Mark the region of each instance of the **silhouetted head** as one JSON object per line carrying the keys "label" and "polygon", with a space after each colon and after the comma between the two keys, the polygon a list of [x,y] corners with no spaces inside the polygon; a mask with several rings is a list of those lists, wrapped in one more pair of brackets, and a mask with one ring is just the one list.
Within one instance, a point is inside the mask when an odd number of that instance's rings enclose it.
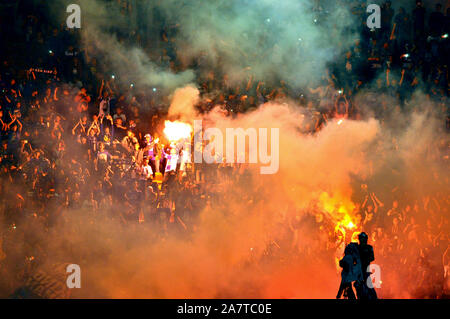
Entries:
{"label": "silhouetted head", "polygon": [[367,244],[368,240],[368,236],[365,232],[361,232],[358,236],[358,241],[359,239],[360,244]]}

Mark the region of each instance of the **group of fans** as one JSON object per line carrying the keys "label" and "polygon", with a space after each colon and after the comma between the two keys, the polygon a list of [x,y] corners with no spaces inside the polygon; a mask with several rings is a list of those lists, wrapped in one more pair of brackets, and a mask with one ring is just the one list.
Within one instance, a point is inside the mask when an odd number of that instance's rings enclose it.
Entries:
{"label": "group of fans", "polygon": [[[196,216],[206,207],[225,204],[226,195],[216,191],[216,184],[230,179],[245,183],[252,183],[244,165],[195,165],[189,163],[183,143],[172,143],[162,133],[169,100],[160,88],[123,87],[117,83],[113,71],[79,49],[76,31],[59,28],[43,22],[43,17],[36,12],[24,15],[25,31],[0,32],[3,39],[15,39],[14,44],[1,53],[0,78],[0,122],[1,138],[0,161],[0,217],[3,228],[0,234],[0,280],[4,287],[13,288],[20,281],[30,263],[39,261],[45,254],[36,242],[27,238],[21,227],[31,220],[37,220],[49,229],[67,214],[81,209],[116,220],[131,227],[149,223],[156,227],[155,238],[164,238],[171,234],[188,238],[196,227]],[[382,120],[392,109],[391,101],[395,99],[399,113],[409,111],[412,94],[419,87],[425,91],[427,99],[440,107],[437,111],[442,117],[441,134],[445,137],[450,126],[448,109],[449,79],[448,65],[449,51],[449,11],[444,15],[442,6],[436,6],[427,23],[425,10],[420,0],[410,15],[401,7],[396,15],[388,0],[382,7],[382,28],[374,30],[363,27],[360,38],[344,56],[330,65],[321,85],[313,88],[293,88],[283,81],[266,83],[256,81],[250,76],[234,87],[229,83],[227,75],[212,71],[199,73],[198,81],[203,97],[196,107],[203,113],[219,104],[229,116],[250,110],[267,101],[288,99],[295,101],[311,114],[312,122],[301,128],[303,132],[314,134],[322,129],[330,118],[338,117],[358,119],[370,114]],[[404,284],[405,296],[422,297],[448,297],[450,272],[448,206],[448,180],[441,176],[435,176],[436,184],[442,185],[442,192],[412,199],[401,190],[376,195],[370,188],[356,201],[355,215],[375,249],[375,259],[390,267],[385,282],[397,280]],[[349,234],[339,230],[315,207],[301,218],[282,217],[278,236],[267,249],[267,255],[276,256],[280,247],[290,247],[295,255],[329,254],[332,259],[336,250],[349,240]],[[162,64],[166,64],[175,71],[179,66],[169,33],[163,28],[157,49]],[[298,245],[296,233],[312,227],[317,230],[317,238],[326,237],[319,247]],[[354,6],[354,12],[365,24],[365,16],[360,6]],[[17,278],[6,278],[1,273],[16,268]],[[18,249],[17,238],[24,238],[29,244]],[[261,199],[244,198],[254,205]],[[384,296],[391,296],[389,287],[384,287]],[[443,148],[439,140],[431,148]],[[364,104],[356,97],[364,93]],[[31,53],[24,48],[34,48]]]}

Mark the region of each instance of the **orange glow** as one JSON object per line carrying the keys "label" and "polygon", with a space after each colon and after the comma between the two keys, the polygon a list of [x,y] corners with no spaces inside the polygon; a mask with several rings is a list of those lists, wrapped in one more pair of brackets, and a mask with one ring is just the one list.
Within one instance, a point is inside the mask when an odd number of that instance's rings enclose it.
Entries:
{"label": "orange glow", "polygon": [[[358,227],[352,214],[355,208],[354,203],[349,199],[345,197],[341,197],[337,195],[332,197],[326,192],[322,192],[319,198],[319,203],[320,207],[328,216],[335,224],[335,233],[340,232],[345,238],[347,231],[352,230],[354,234],[357,231]],[[352,239],[353,241],[353,234]]]}
{"label": "orange glow", "polygon": [[192,126],[187,123],[185,123],[177,121],[173,122],[169,121],[165,121],[165,127],[163,132],[170,142],[175,142],[185,138],[190,138],[192,131]]}

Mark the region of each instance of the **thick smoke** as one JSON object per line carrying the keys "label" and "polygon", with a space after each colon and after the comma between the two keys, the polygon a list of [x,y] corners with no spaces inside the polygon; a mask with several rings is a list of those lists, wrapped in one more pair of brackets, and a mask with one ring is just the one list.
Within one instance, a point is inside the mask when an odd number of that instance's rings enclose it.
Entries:
{"label": "thick smoke", "polygon": [[200,93],[198,89],[193,86],[189,86],[177,89],[174,93],[169,109],[168,114],[169,117],[176,117],[183,121],[191,121],[196,118],[197,112],[195,107],[200,100]]}
{"label": "thick smoke", "polygon": [[[125,86],[134,83],[157,86],[172,90],[192,81],[195,73],[201,77],[206,77],[209,69],[220,70],[230,84],[237,85],[252,76],[255,81],[278,82],[282,80],[293,86],[311,85],[319,80],[326,68],[326,64],[350,46],[356,37],[351,27],[354,22],[348,6],[331,2],[325,16],[316,14],[314,10],[316,6],[313,1],[284,1],[278,4],[271,1],[164,1],[157,3],[150,1],[133,2],[139,14],[133,16],[121,14],[121,7],[114,2],[97,0],[79,1],[82,17],[81,31],[83,44],[89,55],[103,61],[116,71]],[[161,40],[160,30],[153,32],[147,24],[157,24],[163,18],[169,27],[164,35],[171,43],[175,54],[187,70],[183,72],[177,72],[167,66],[164,68],[158,67],[147,49],[139,47],[137,43],[122,43],[110,34],[112,30],[127,34],[134,39],[138,36],[133,30],[133,26],[143,26],[138,31],[150,33],[150,38],[155,40],[155,46],[150,50],[159,50],[157,43]],[[57,17],[64,22],[63,8],[71,1],[60,1],[51,8]]]}
{"label": "thick smoke", "polygon": [[[306,110],[292,102],[270,102],[251,112],[226,118],[218,107],[202,117],[194,109],[200,98],[197,88],[184,85],[193,81],[193,73],[189,71],[178,73],[156,67],[142,49],[118,41],[106,31],[114,25],[119,29],[128,23],[113,7],[105,7],[102,1],[81,1],[83,13],[83,43],[113,68],[121,78],[147,85],[160,85],[168,89],[176,89],[168,114],[187,122],[202,119],[209,127],[226,128],[280,128],[280,171],[272,176],[262,176],[256,166],[249,166],[249,176],[236,181],[218,179],[215,186],[220,190],[220,201],[211,200],[201,213],[190,238],[169,237],[164,241],[156,240],[153,230],[135,225],[124,226],[103,216],[94,216],[89,207],[60,212],[56,223],[49,226],[36,222],[30,223],[29,233],[33,233],[48,253],[48,263],[67,262],[81,264],[84,288],[74,292],[74,297],[153,298],[334,298],[340,281],[332,255],[313,255],[314,259],[304,258],[301,253],[292,256],[292,247],[302,252],[326,245],[328,234],[315,233],[308,227],[301,229],[296,240],[276,240],[285,237],[283,224],[314,211],[324,191],[340,201],[352,201],[361,184],[369,184],[380,198],[389,198],[395,184],[414,198],[429,194],[449,194],[447,167],[434,160],[443,156],[442,146],[448,146],[448,136],[441,137],[437,113],[396,111],[397,99],[388,100],[383,121],[376,120],[368,106],[364,118],[357,120],[331,121],[317,134],[304,134],[302,129],[310,122]],[[311,4],[300,1],[285,1],[278,3],[271,1],[177,1],[167,0],[156,6],[171,22],[180,24],[178,33],[174,38],[182,59],[189,65],[194,56],[205,53],[205,63],[222,70],[233,81],[245,78],[247,67],[258,80],[283,79],[294,85],[311,84],[320,78],[328,62],[354,39],[352,35],[344,34],[350,24],[346,9],[333,7],[325,25],[309,12]],[[375,260],[386,271],[390,290],[380,297],[410,297],[409,292],[402,293],[402,274],[388,272],[392,260]],[[418,92],[410,102],[411,106],[436,105]],[[369,100],[363,91],[356,99],[364,111]],[[415,251],[411,249],[404,257],[413,264]],[[268,250],[276,250],[276,261],[266,258]],[[103,212],[115,211],[118,207],[102,207]],[[449,207],[447,202],[439,203],[441,208]],[[155,7],[148,1],[148,8]]]}
{"label": "thick smoke", "polygon": [[[303,135],[298,130],[303,118],[302,113],[296,106],[270,103],[251,113],[232,120],[213,111],[203,119],[218,128],[227,127],[280,128],[280,172],[272,176],[262,176],[256,168],[250,167],[251,179],[240,182],[215,181],[222,190],[220,200],[211,202],[201,213],[191,240],[170,237],[163,242],[155,241],[151,228],[135,228],[131,225],[125,227],[98,216],[93,216],[88,208],[62,213],[64,217],[50,229],[45,245],[49,252],[49,260],[62,260],[80,264],[83,271],[84,287],[74,296],[127,298],[138,297],[170,298],[253,297],[263,298],[332,297],[338,284],[338,279],[332,258],[317,256],[313,263],[300,257],[286,264],[262,261],[267,249],[280,234],[280,219],[306,215],[307,208],[324,191],[344,190],[342,197],[351,195],[350,176],[366,168],[364,152],[369,144],[374,141],[379,130],[378,123],[374,120],[356,122],[349,121],[340,126],[334,121],[316,136]],[[288,260],[291,246],[291,242],[276,242],[281,255]],[[305,232],[299,244],[302,249],[314,243]],[[105,206],[104,213],[114,208]],[[295,283],[290,280],[291,276],[296,279]]]}
{"label": "thick smoke", "polygon": [[[130,30],[136,24],[136,20],[126,15],[121,14],[121,7],[115,2],[92,0],[78,1],[81,9],[81,40],[82,48],[88,59],[96,58],[101,64],[107,66],[107,70],[112,70],[121,88],[129,88],[131,84],[146,88],[157,87],[170,91],[191,82],[194,78],[194,73],[190,70],[176,73],[168,67],[164,68],[158,65],[146,51],[136,43],[119,41],[114,33],[120,30],[134,39],[137,35]],[[65,21],[66,16],[64,8],[72,1],[59,1],[49,8],[60,21]],[[154,34],[155,41],[159,35]]]}
{"label": "thick smoke", "polygon": [[[131,225],[125,226],[104,217],[109,212],[117,211],[117,207],[103,207],[100,215],[94,216],[88,204],[77,210],[61,211],[57,223],[48,227],[34,220],[27,229],[46,251],[49,263],[61,262],[76,263],[82,267],[83,288],[74,292],[74,297],[153,298],[236,298],[333,298],[339,283],[339,277],[334,265],[333,255],[313,255],[314,259],[292,256],[292,247],[304,252],[326,244],[328,234],[317,233],[307,226],[301,229],[296,240],[282,240],[283,223],[311,212],[323,191],[342,200],[351,199],[354,191],[353,184],[355,177],[369,183],[381,198],[388,197],[391,190],[389,183],[394,179],[413,196],[441,192],[448,193],[448,178],[443,181],[444,185],[436,185],[434,174],[444,176],[445,168],[438,165],[427,156],[427,149],[437,141],[437,125],[431,114],[410,114],[400,119],[409,123],[400,129],[383,126],[375,119],[355,121],[347,120],[340,124],[334,120],[316,135],[303,134],[299,129],[306,118],[301,107],[291,104],[278,104],[272,102],[244,115],[232,119],[214,111],[204,116],[205,123],[220,128],[235,127],[280,128],[280,171],[274,176],[262,176],[256,168],[250,167],[250,179],[235,182],[218,179],[216,184],[221,190],[220,201],[212,200],[200,214],[191,238],[169,237],[164,241],[157,240],[153,229]],[[384,281],[390,288],[382,297],[412,297],[402,289],[400,274],[388,272],[392,261],[376,259],[377,263],[386,271]],[[278,257],[274,260],[265,259],[268,249],[275,249]],[[195,102],[198,92],[187,87],[182,93],[191,92],[190,100]],[[413,262],[415,252],[412,248],[409,254],[400,257]],[[189,118],[191,114],[181,114],[186,122],[200,117]],[[401,169],[390,167],[400,161]]]}
{"label": "thick smoke", "polygon": [[[331,61],[340,50],[344,50],[353,41],[350,28],[353,22],[348,7],[332,2],[327,11],[327,17],[314,15],[314,3],[310,1],[284,1],[280,3],[271,1],[236,1],[164,1],[158,7],[172,24],[179,24],[179,30],[175,37],[175,41],[183,58],[188,59],[204,54],[204,63],[218,68],[233,81],[239,82],[251,74],[259,81],[283,80],[294,86],[309,84],[320,78],[327,62]],[[312,75],[305,79],[304,74]]]}

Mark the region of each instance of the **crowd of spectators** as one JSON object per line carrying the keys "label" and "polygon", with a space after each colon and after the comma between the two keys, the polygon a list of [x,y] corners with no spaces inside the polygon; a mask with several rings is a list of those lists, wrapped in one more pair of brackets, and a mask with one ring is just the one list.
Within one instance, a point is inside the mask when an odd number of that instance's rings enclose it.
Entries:
{"label": "crowd of spectators", "polygon": [[[183,158],[185,150],[170,143],[161,133],[165,117],[164,105],[169,101],[155,88],[150,90],[118,85],[111,70],[89,54],[89,48],[81,48],[77,31],[44,23],[45,17],[41,11],[20,12],[21,32],[10,26],[0,31],[2,38],[12,45],[1,53],[0,78],[0,121],[1,139],[0,162],[0,217],[7,230],[0,234],[0,271],[16,267],[20,277],[31,257],[37,260],[42,252],[35,247],[18,249],[14,241],[24,221],[31,219],[40,220],[48,229],[63,215],[81,208],[133,227],[149,223],[158,228],[154,236],[161,239],[172,233],[187,238],[195,227],[195,217],[204,208],[213,205],[224,205],[226,195],[217,193],[214,185],[217,181],[233,179],[248,182],[244,167],[220,165],[204,167],[183,163],[173,164],[173,158]],[[315,123],[303,129],[313,134],[321,129],[333,117],[360,119],[368,109],[358,103],[357,93],[376,93],[374,104],[383,106],[370,109],[379,120],[391,109],[390,98],[396,98],[397,108],[406,113],[411,106],[410,99],[416,88],[422,89],[428,100],[439,106],[442,117],[441,134],[447,134],[450,127],[448,107],[449,83],[449,49],[450,9],[438,4],[429,16],[420,0],[410,13],[404,7],[395,12],[388,0],[382,7],[381,29],[367,29],[365,6],[353,5],[353,12],[361,21],[361,36],[344,56],[330,65],[319,87],[293,88],[283,81],[262,82],[253,80],[251,76],[238,85],[229,83],[227,75],[213,70],[199,73],[198,82],[203,98],[198,108],[205,112],[219,104],[230,114],[245,112],[264,102],[289,98],[311,111]],[[376,194],[369,191],[355,201],[357,222],[370,236],[369,242],[375,246],[375,256],[396,270],[410,295],[417,297],[441,297],[448,294],[450,273],[448,207],[448,184],[436,177],[436,184],[442,185],[442,192],[417,198],[411,201],[403,199],[403,195]],[[280,220],[280,236],[266,252],[275,256],[281,242],[287,241],[295,254],[311,254],[316,251],[332,254],[349,238],[345,231],[337,228],[315,207],[305,217]],[[170,35],[175,26],[163,26],[160,40],[146,53],[174,72],[182,71]],[[329,244],[319,247],[298,245],[296,233],[311,225]],[[140,31],[121,36],[134,40],[145,48],[147,39]],[[119,1],[123,6],[123,14],[135,9],[126,1]],[[253,203],[258,203],[258,198],[247,198]],[[322,9],[318,5],[316,13],[320,15]],[[435,149],[443,146],[436,142]]]}

